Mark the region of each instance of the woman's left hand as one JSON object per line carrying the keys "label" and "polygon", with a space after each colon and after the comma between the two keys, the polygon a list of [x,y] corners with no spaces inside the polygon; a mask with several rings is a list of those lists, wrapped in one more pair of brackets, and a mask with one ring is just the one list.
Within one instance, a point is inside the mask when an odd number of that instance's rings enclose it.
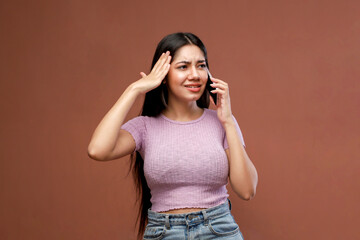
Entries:
{"label": "woman's left hand", "polygon": [[233,121],[232,117],[231,106],[230,101],[229,88],[227,83],[219,79],[214,78],[210,78],[213,83],[211,85],[215,90],[210,91],[217,94],[217,105],[216,103],[217,110],[217,114],[220,121],[223,125],[232,121]]}

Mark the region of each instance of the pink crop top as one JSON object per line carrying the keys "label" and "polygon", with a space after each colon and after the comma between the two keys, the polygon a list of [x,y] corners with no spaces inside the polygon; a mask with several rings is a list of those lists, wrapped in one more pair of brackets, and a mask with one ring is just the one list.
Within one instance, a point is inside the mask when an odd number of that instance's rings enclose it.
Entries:
{"label": "pink crop top", "polygon": [[[227,199],[228,195],[226,187],[228,180],[228,161],[224,149],[228,148],[225,132],[218,118],[215,110],[204,109],[204,112],[201,117],[193,121],[183,122],[176,121],[169,119],[162,114],[157,117],[153,117],[139,116],[125,123],[121,128],[129,132],[133,137],[136,144],[135,150],[139,152],[144,160],[144,171],[147,182],[151,192],[152,211],[159,212],[182,208],[208,208],[224,203]],[[238,134],[244,146],[245,145],[241,131],[237,124]]]}

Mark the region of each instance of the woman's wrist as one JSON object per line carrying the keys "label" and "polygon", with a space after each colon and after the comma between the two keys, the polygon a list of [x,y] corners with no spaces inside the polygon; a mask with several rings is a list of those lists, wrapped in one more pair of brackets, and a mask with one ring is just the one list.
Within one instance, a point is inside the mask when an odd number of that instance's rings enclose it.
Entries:
{"label": "woman's wrist", "polygon": [[231,117],[230,117],[228,118],[223,122],[222,123],[223,126],[226,131],[229,127],[230,128],[236,127],[236,125],[234,119]]}
{"label": "woman's wrist", "polygon": [[136,96],[147,93],[139,86],[138,81],[136,81],[129,85],[126,91],[131,92],[135,94],[136,94]]}

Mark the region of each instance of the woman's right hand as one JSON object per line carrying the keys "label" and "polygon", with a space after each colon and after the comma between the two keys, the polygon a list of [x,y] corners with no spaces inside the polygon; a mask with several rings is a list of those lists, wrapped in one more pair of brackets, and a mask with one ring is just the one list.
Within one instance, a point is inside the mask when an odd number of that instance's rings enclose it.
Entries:
{"label": "woman's right hand", "polygon": [[154,66],[149,74],[147,75],[143,72],[139,73],[142,77],[142,78],[135,82],[136,89],[138,89],[140,93],[144,94],[154,89],[160,85],[167,74],[170,68],[170,64],[171,58],[170,53],[168,50],[167,52],[162,54],[159,59]]}

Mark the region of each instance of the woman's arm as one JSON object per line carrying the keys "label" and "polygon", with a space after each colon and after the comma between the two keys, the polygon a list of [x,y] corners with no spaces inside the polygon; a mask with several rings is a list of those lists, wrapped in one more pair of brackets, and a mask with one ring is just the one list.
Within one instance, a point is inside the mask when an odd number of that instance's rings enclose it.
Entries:
{"label": "woman's arm", "polygon": [[255,196],[258,177],[255,167],[246,153],[236,129],[236,123],[232,116],[228,84],[222,80],[211,78],[213,84],[210,84],[216,89],[211,92],[216,93],[218,97],[217,102],[217,115],[225,130],[229,148],[226,151],[229,163],[229,180],[233,189],[238,196],[245,200],[249,200]]}
{"label": "woman's arm", "polygon": [[171,56],[169,56],[169,52],[163,54],[153,68],[150,74],[148,75],[141,73],[142,77],[141,79],[131,84],[124,92],[118,100],[101,121],[94,132],[88,147],[88,155],[95,160],[110,160],[122,157],[129,154],[135,150],[135,142],[131,135],[126,131],[120,129],[128,113],[138,96],[147,92],[159,86],[169,70]]}
{"label": "woman's arm", "polygon": [[95,130],[92,137],[88,147],[88,155],[92,158],[96,160],[109,160],[121,157],[131,153],[134,148],[135,150],[135,143],[132,139],[131,135],[125,131],[120,129],[128,113],[139,94],[135,84],[131,84],[124,92],[114,105],[109,111],[103,118]]}
{"label": "woman's arm", "polygon": [[240,137],[237,132],[235,123],[228,123],[225,127],[227,141],[229,147],[226,151],[229,163],[229,180],[232,187],[235,193],[240,197],[245,200],[250,200],[255,196],[258,177],[256,169],[252,162],[248,156],[243,145],[240,140]]}

